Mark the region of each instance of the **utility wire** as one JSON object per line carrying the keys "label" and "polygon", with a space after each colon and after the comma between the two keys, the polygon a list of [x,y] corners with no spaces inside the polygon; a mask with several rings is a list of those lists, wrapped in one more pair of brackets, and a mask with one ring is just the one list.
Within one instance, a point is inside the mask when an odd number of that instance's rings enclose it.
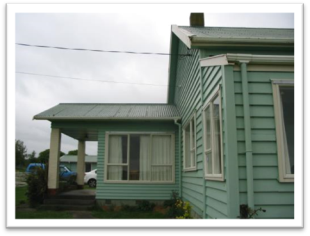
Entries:
{"label": "utility wire", "polygon": [[15,73],[20,74],[32,75],[39,76],[49,77],[62,78],[69,79],[80,80],[94,82],[112,83],[127,84],[139,85],[148,86],[164,86],[166,87],[170,85],[151,84],[137,83],[126,82],[114,81],[100,80],[88,79],[72,77],[60,76],[50,75],[42,74],[32,73],[16,71]]}
{"label": "utility wire", "polygon": [[16,45],[23,46],[32,47],[47,48],[64,50],[68,50],[83,51],[99,52],[110,53],[121,53],[134,54],[153,55],[161,55],[163,56],[174,55],[183,57],[190,56],[192,55],[190,53],[184,54],[177,54],[161,53],[143,52],[125,51],[112,51],[104,50],[92,49],[74,48],[59,47],[42,45],[34,45],[22,43],[16,43]]}

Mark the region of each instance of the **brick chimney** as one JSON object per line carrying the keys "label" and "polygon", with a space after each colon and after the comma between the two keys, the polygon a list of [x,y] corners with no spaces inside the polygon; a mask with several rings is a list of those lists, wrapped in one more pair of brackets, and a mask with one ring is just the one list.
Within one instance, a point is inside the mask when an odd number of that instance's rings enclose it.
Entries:
{"label": "brick chimney", "polygon": [[204,13],[191,13],[190,16],[190,26],[195,27],[204,27]]}

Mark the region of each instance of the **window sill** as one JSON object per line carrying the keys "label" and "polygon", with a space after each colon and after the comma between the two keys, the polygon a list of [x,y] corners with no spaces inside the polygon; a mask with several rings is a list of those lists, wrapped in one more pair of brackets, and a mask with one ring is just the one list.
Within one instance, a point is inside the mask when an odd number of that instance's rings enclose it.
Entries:
{"label": "window sill", "polygon": [[193,168],[189,168],[183,169],[183,172],[195,171],[198,169],[195,167],[191,167]]}
{"label": "window sill", "polygon": [[280,178],[282,177],[278,178],[278,182],[283,183],[294,183],[294,177],[288,178],[282,178],[284,177]]}
{"label": "window sill", "polygon": [[205,180],[214,181],[224,182],[225,181],[224,176],[219,176],[221,177],[215,176],[217,177],[213,176],[205,176]]}

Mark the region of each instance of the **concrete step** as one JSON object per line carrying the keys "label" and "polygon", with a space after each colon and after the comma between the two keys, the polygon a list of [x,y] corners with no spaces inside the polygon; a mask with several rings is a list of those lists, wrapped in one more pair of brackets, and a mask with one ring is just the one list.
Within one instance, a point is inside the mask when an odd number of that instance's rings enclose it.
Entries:
{"label": "concrete step", "polygon": [[81,206],[77,205],[44,205],[46,204],[42,205],[37,209],[41,210],[45,210],[60,211],[85,211],[89,210],[94,206],[92,205],[85,205]]}
{"label": "concrete step", "polygon": [[44,202],[45,205],[71,205],[86,206],[90,206],[95,204],[95,200],[93,199],[59,199],[55,198],[57,199],[45,199]]}
{"label": "concrete step", "polygon": [[49,199],[70,199],[87,200],[95,200],[95,195],[93,194],[94,195],[82,194],[76,194],[68,192],[66,193],[67,192],[63,193],[53,196],[50,196]]}

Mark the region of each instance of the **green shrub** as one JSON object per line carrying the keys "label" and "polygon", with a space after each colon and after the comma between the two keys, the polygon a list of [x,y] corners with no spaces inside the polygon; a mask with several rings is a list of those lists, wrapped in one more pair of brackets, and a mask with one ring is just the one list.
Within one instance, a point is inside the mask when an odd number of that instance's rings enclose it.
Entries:
{"label": "green shrub", "polygon": [[144,200],[142,200],[140,201],[137,202],[138,207],[137,205],[138,210],[143,211],[152,211],[155,206],[155,204],[153,203],[148,202],[150,201]]}
{"label": "green shrub", "polygon": [[257,209],[254,209],[250,208],[247,204],[244,204],[240,205],[240,216],[236,217],[242,219],[252,219],[256,217],[254,216],[257,216],[259,211],[264,212],[266,212],[266,210],[261,208],[261,207]]}
{"label": "green shrub", "polygon": [[28,201],[31,207],[35,207],[40,204],[42,204],[44,200],[47,195],[47,178],[48,180],[47,171],[47,166],[45,170],[39,167],[34,172],[29,174],[26,179],[27,185],[27,190],[26,195],[28,199]]}
{"label": "green shrub", "polygon": [[173,191],[172,190],[171,198],[170,200],[166,200],[164,203],[164,206],[169,208],[167,212],[167,217],[170,218],[175,218],[183,215],[184,213],[184,211],[181,207],[180,209],[177,205],[179,200],[180,201],[182,200],[179,197],[177,192]]}
{"label": "green shrub", "polygon": [[176,216],[176,219],[189,219],[193,218],[191,216],[191,207],[189,202],[183,202],[183,201],[179,199],[180,200],[177,200],[176,206],[179,211],[179,214],[181,215]]}
{"label": "green shrub", "polygon": [[138,211],[138,207],[137,206],[123,205],[122,204],[121,208],[123,211],[130,212],[134,212]]}

